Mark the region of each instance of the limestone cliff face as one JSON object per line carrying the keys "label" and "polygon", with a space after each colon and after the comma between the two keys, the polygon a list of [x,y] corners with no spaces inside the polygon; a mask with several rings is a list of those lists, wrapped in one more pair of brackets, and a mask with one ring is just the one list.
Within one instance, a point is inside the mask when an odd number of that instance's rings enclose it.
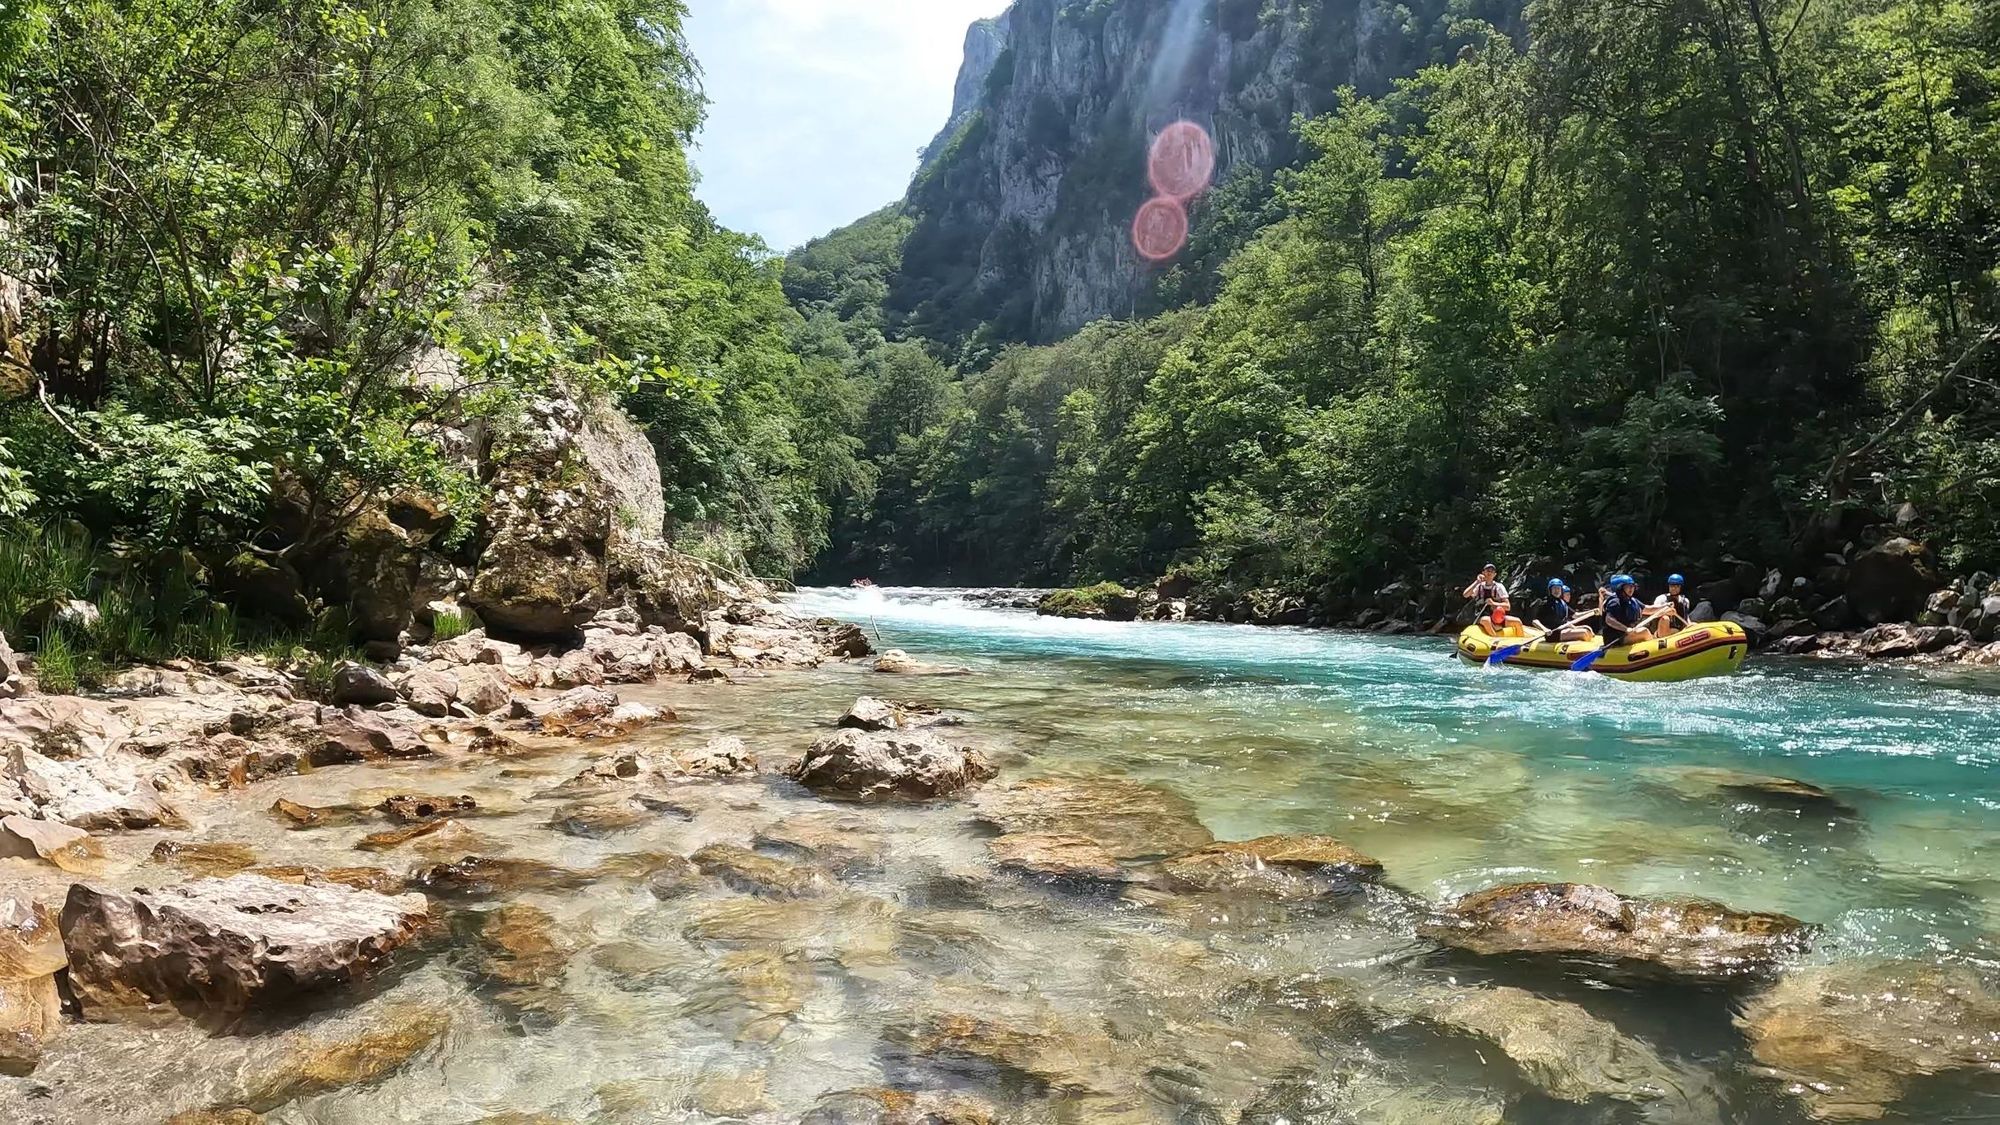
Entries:
{"label": "limestone cliff face", "polygon": [[[905,204],[917,221],[887,303],[890,315],[917,334],[947,342],[962,341],[981,328],[988,339],[1050,341],[1099,318],[1130,316],[1157,273],[1132,250],[1129,227],[1147,194],[1146,150],[1164,125],[1185,118],[1207,127],[1217,144],[1217,183],[1239,173],[1263,177],[1297,158],[1293,115],[1324,111],[1344,84],[1374,94],[1451,50],[1443,0],[1017,0],[1004,16],[971,29],[951,125],[928,152]],[[1480,0],[1459,10],[1509,28],[1519,23],[1522,0]]]}

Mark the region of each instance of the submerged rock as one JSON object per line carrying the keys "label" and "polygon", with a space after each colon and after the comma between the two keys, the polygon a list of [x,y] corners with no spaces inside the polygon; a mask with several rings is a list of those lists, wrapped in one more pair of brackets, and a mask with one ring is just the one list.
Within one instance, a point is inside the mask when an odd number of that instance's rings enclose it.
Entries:
{"label": "submerged rock", "polygon": [[1077,835],[1096,842],[1116,859],[1127,860],[1169,856],[1197,851],[1215,842],[1199,820],[1191,803],[1173,793],[1121,777],[1069,778],[1044,777],[981,790],[971,801],[978,816],[1008,833],[1049,832]]}
{"label": "submerged rock", "polygon": [[930,732],[871,732],[848,728],[820,737],[790,773],[794,780],[828,798],[861,801],[893,799],[922,800],[948,796],[998,773],[977,750],[954,745]]}
{"label": "submerged rock", "polygon": [[445,848],[462,848],[474,842],[476,835],[454,819],[436,818],[366,835],[354,845],[358,850],[377,851],[391,850],[411,841],[428,838],[432,847]]}
{"label": "submerged rock", "polygon": [[378,1027],[352,1035],[315,1037],[295,1046],[282,1064],[249,1080],[245,1101],[250,1109],[266,1112],[301,1099],[382,1080],[408,1064],[411,1059],[440,1041],[451,1027],[449,1014],[429,1008],[411,1007],[384,1012]]}
{"label": "submerged rock", "polygon": [[359,822],[365,815],[364,810],[351,806],[330,806],[324,807],[310,806],[280,798],[269,808],[272,815],[285,822],[292,828],[303,829],[338,826]]}
{"label": "submerged rock", "polygon": [[696,851],[689,859],[700,870],[743,892],[778,898],[803,898],[821,895],[829,889],[831,882],[825,873],[816,869],[765,856],[743,848],[721,844],[711,844]]}
{"label": "submerged rock", "polygon": [[1923,962],[1859,960],[1794,968],[1746,1004],[1736,1022],[1748,1038],[1754,1059],[1799,1096],[1815,1119],[1839,1121],[1876,1119],[1901,1098],[1913,1079],[1961,1069],[2000,1070],[2000,999],[1972,969]]}
{"label": "submerged rock", "polygon": [[1340,884],[1378,877],[1383,870],[1380,862],[1330,837],[1317,835],[1274,835],[1241,842],[1219,842],[1166,862],[1163,866],[1170,879],[1180,886],[1203,891],[1248,891],[1282,899],[1303,899],[1323,894]]}
{"label": "submerged rock", "polygon": [[707,884],[701,871],[693,862],[682,857],[670,856],[646,878],[647,889],[654,897],[663,901],[669,901],[685,896]]}
{"label": "submerged rock", "polygon": [[1238,1125],[1304,1125],[1321,1122],[1364,1125],[1502,1125],[1507,1116],[1505,1104],[1491,1096],[1445,1088],[1417,1077],[1388,1076],[1352,1070],[1317,1079],[1295,1078],[1273,1084],[1245,1109],[1237,1120]]}
{"label": "submerged rock", "polygon": [[1103,847],[1091,839],[1069,833],[1009,833],[992,840],[988,847],[998,869],[1018,874],[1063,882],[1125,883],[1132,878]]}
{"label": "submerged rock", "polygon": [[1639,1103],[1685,1094],[1690,1083],[1644,1042],[1631,1038],[1574,1003],[1546,998],[1515,987],[1429,989],[1376,1004],[1389,1015],[1417,1020],[1489,1042],[1507,1056],[1534,1085],[1558,1100],[1581,1103],[1600,1096]]}
{"label": "submerged rock", "polygon": [[476,935],[481,948],[479,970],[484,976],[501,984],[518,987],[544,985],[561,974],[576,951],[572,942],[562,935],[554,917],[538,907],[521,903],[512,903],[480,915]]}
{"label": "submerged rock", "polygon": [[587,885],[597,877],[594,873],[529,859],[470,855],[454,862],[433,864],[419,869],[411,878],[414,887],[436,895],[470,898],[481,898],[504,892],[571,889]]}
{"label": "submerged rock", "polygon": [[388,895],[399,895],[407,891],[407,879],[378,867],[342,867],[324,868],[307,865],[281,865],[251,868],[247,873],[285,882],[311,886],[336,885]]}
{"label": "submerged rock", "polygon": [[1795,779],[1720,768],[1673,768],[1648,771],[1653,775],[1678,786],[1697,787],[1717,791],[1729,798],[1768,806],[1843,817],[1856,816],[1856,810],[1830,791],[1816,785]]}
{"label": "submerged rock", "polygon": [[757,833],[753,841],[758,847],[798,854],[842,873],[879,866],[887,852],[887,841],[877,833],[875,824],[870,819],[847,812],[825,811],[790,815]]}
{"label": "submerged rock", "polygon": [[227,842],[161,841],[150,854],[153,862],[169,865],[194,874],[219,877],[233,875],[255,866],[259,860],[248,845]]}
{"label": "submerged rock", "polygon": [[582,838],[602,838],[656,821],[661,814],[659,809],[634,800],[598,803],[581,803],[564,806],[551,816],[550,826],[561,833]]}
{"label": "submerged rock", "polygon": [[799,1125],[991,1125],[1000,1119],[997,1108],[990,1103],[966,1095],[882,1088],[865,1088],[833,1092],[821,1096],[800,1121]]}
{"label": "submerged rock", "polygon": [[1725,976],[1762,970],[1807,949],[1816,928],[1786,915],[1736,911],[1708,900],[1631,898],[1601,887],[1569,883],[1534,883],[1497,887],[1467,895],[1445,909],[1440,919],[1420,927],[1422,933],[1444,944],[1484,955],[1520,953],[1577,954],[1609,960],[1642,962],[1693,976]]}
{"label": "submerged rock", "polygon": [[1020,1015],[958,1012],[934,1016],[898,1035],[917,1056],[973,1058],[1029,1077],[1065,1093],[1075,1095],[1115,1095],[1130,1092],[1136,1076],[1123,1065],[1131,1063],[1132,1048],[1111,1038],[1090,1021],[1044,1012]]}
{"label": "submerged rock", "polygon": [[61,1007],[55,976],[67,966],[67,957],[55,917],[44,906],[23,899],[0,899],[0,1075],[19,1076],[31,1073],[38,1064],[45,1046],[61,1031]]}
{"label": "submerged rock", "polygon": [[335,886],[296,885],[254,875],[239,875],[226,879],[203,879],[157,890],[114,891],[73,884],[60,919],[70,963],[70,982],[88,1014],[169,1004],[207,1012],[233,1013],[282,1005],[301,994],[349,982],[380,968],[396,950],[415,938],[430,919],[423,895],[389,896]]}

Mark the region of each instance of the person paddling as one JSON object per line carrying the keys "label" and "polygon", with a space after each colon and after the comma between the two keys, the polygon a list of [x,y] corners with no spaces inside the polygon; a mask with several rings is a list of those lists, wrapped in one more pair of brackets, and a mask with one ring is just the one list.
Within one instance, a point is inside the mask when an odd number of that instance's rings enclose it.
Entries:
{"label": "person paddling", "polygon": [[1665,637],[1691,624],[1688,617],[1693,608],[1691,600],[1684,592],[1686,577],[1679,573],[1669,574],[1667,581],[1668,590],[1653,602],[1652,607],[1660,619],[1653,629],[1658,636]]}
{"label": "person paddling", "polygon": [[1560,643],[1591,639],[1595,634],[1589,627],[1575,624],[1576,614],[1571,600],[1573,592],[1561,578],[1552,578],[1548,585],[1548,597],[1537,616],[1536,621],[1545,631],[1544,639]]}
{"label": "person paddling", "polygon": [[1642,643],[1655,639],[1652,630],[1648,627],[1647,606],[1638,596],[1636,580],[1628,574],[1618,574],[1611,579],[1607,589],[1600,592],[1608,648]]}

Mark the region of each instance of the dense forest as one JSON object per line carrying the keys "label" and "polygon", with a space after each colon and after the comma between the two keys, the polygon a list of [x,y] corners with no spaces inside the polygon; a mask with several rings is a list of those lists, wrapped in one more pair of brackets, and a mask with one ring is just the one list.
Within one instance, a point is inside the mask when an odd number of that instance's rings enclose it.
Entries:
{"label": "dense forest", "polygon": [[[538,401],[616,401],[645,426],[660,466],[673,545],[747,572],[952,582],[1080,582],[1177,572],[1225,586],[1347,590],[1462,570],[1479,557],[1812,560],[1898,515],[1962,573],[2000,562],[2000,12],[1995,0],[1682,0],[1636,7],[1596,0],[1420,7],[1396,31],[1398,77],[1376,65],[1370,90],[1317,89],[1296,121],[1233,120],[1223,140],[1277,162],[1236,161],[1194,206],[1192,241],[1176,261],[1148,268],[1131,312],[1036,347],[1048,310],[939,286],[976,277],[962,229],[938,222],[957,184],[987,192],[997,182],[975,140],[1007,109],[1046,146],[1023,154],[1045,173],[1060,153],[1083,153],[1055,200],[1065,239],[1094,208],[1122,234],[1130,218],[1083,189],[1142,177],[1147,136],[1075,136],[1027,62],[1001,50],[904,200],[780,259],[755,239],[723,229],[696,199],[687,150],[704,108],[679,0],[349,0],[302,9],[258,0],[91,1],[0,6],[0,609],[0,632],[55,635],[49,605],[89,596],[113,619],[89,637],[106,659],[228,649],[273,574],[291,575],[315,615],[285,625],[355,639],[338,612],[364,575],[331,573],[360,525],[418,511],[430,544],[469,567],[478,559],[493,484],[466,448],[504,443]],[[1325,4],[1219,6],[1206,30],[1281,51],[1284,35],[1356,35]],[[1097,33],[1128,3],[1048,7],[1045,35]]]}
{"label": "dense forest", "polygon": [[1194,247],[1155,278],[1157,316],[1095,324],[1061,343],[976,355],[885,308],[921,214],[894,207],[803,248],[788,263],[787,291],[825,338],[842,338],[868,397],[859,434],[873,486],[844,498],[824,572],[929,581],[1059,583],[1179,572],[1240,586],[1365,589],[1394,578],[1465,572],[1491,552],[1525,559],[1636,558],[1703,566],[1733,555],[1772,565],[1822,558],[1899,513],[1959,572],[2000,566],[2000,7],[1991,0],[1537,0],[1520,36],[1471,20],[1450,24],[1450,50],[1379,98],[1344,92],[1332,110],[1296,124],[1304,155],[1259,189],[1254,175],[1227,179],[1196,207]]}
{"label": "dense forest", "polygon": [[214,618],[208,650],[225,645],[257,575],[291,574],[338,611],[343,576],[321,574],[352,529],[388,504],[424,510],[445,548],[473,558],[487,485],[466,448],[504,434],[536,398],[617,399],[648,427],[663,471],[673,539],[730,564],[787,574],[827,545],[828,504],[858,480],[844,372],[794,342],[806,330],[779,288],[780,262],[756,240],[721,228],[695,198],[687,148],[704,112],[696,65],[682,39],[682,0],[345,0],[302,6],[259,0],[70,1],[0,5],[5,82],[0,128],[0,513],[14,521],[0,583],[0,618],[9,634],[45,632],[36,605],[50,595],[103,596],[107,567],[137,576],[117,587],[144,605],[96,635],[125,632],[150,649],[149,628]]}

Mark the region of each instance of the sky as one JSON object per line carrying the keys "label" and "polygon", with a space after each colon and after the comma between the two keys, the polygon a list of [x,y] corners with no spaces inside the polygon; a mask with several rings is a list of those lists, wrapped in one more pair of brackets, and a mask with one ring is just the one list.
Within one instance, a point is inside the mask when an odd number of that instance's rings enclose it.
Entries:
{"label": "sky", "polygon": [[966,30],[972,21],[1004,12],[1009,0],[691,0],[687,35],[704,72],[703,83],[711,105],[694,159],[702,180],[698,193],[725,226],[761,235],[773,249],[783,252],[901,198],[916,165],[918,152],[947,122]]}

